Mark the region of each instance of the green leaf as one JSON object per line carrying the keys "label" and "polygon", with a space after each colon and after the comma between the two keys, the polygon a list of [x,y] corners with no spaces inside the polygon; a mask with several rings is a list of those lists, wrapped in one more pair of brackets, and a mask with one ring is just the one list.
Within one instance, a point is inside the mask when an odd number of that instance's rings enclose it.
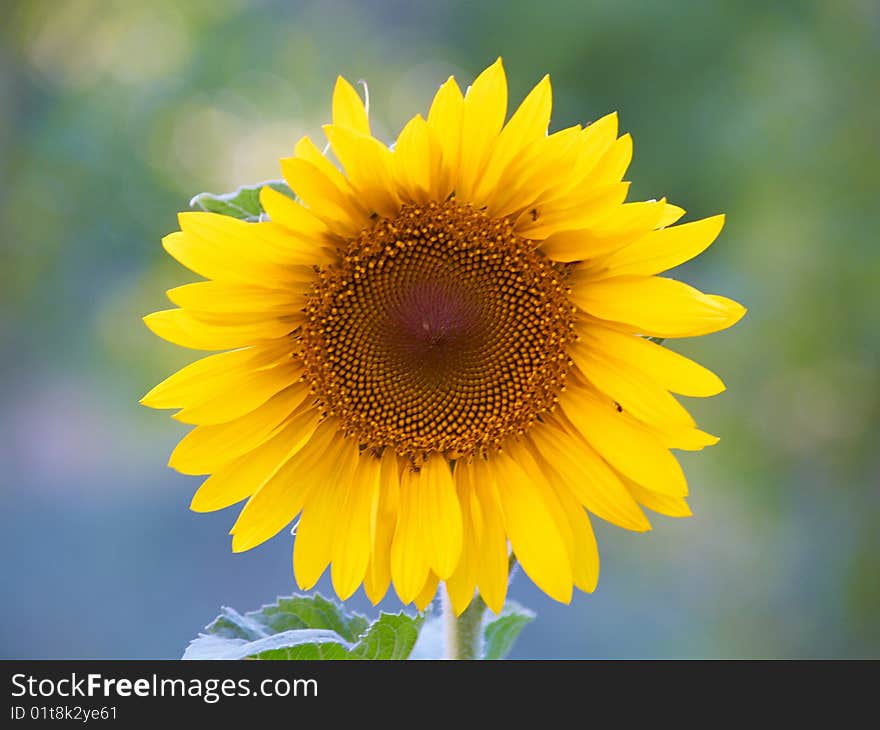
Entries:
{"label": "green leaf", "polygon": [[193,197],[190,202],[190,207],[194,208],[198,207],[205,211],[216,213],[252,222],[260,220],[261,216],[264,212],[259,200],[259,192],[265,185],[293,198],[293,193],[284,181],[268,181],[259,184],[240,187],[233,192],[224,194],[201,193]]}
{"label": "green leaf", "polygon": [[[301,641],[295,637],[291,637],[296,643],[272,649],[267,649],[241,658],[264,660],[346,660],[351,658],[349,645],[330,639],[324,641],[305,638]],[[290,633],[302,634],[309,633],[308,629]]]}
{"label": "green leaf", "polygon": [[207,634],[202,634],[190,643],[182,659],[203,660],[279,659],[332,658],[347,658],[351,645],[334,632],[316,629],[302,629],[283,632],[250,641]]}
{"label": "green leaf", "polygon": [[318,594],[311,596],[295,596],[284,598],[279,598],[275,604],[263,607],[260,611],[266,626],[273,632],[280,632],[292,629],[327,629],[335,632],[349,642],[354,642],[369,627],[369,621],[362,615],[345,613],[341,605]]}
{"label": "green leaf", "polygon": [[230,608],[223,608],[219,617],[206,627],[205,632],[191,642],[184,655],[183,659],[256,659],[291,660],[314,659],[332,660],[345,659],[407,659],[412,650],[423,622],[423,616],[412,617],[405,614],[382,614],[372,623],[359,614],[346,612],[340,604],[316,594],[312,596],[297,595],[278,599],[275,603],[243,615]]}
{"label": "green leaf", "polygon": [[422,615],[414,618],[402,613],[396,614],[381,613],[379,618],[369,628],[351,652],[353,658],[379,660],[402,660],[408,658],[415,644],[424,621]]}
{"label": "green leaf", "polygon": [[503,608],[501,613],[495,618],[487,622],[484,629],[484,659],[489,660],[503,659],[508,653],[524,627],[535,619],[535,613],[513,601],[508,601]]}

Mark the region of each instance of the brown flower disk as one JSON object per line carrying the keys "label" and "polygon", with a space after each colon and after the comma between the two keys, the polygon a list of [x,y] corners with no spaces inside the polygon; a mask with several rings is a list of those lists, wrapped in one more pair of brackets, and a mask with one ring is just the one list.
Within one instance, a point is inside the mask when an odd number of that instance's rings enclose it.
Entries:
{"label": "brown flower disk", "polygon": [[381,219],[350,242],[338,263],[323,269],[306,305],[307,321],[302,334],[305,374],[325,412],[340,419],[346,434],[356,437],[364,447],[379,450],[387,446],[418,463],[427,452],[439,451],[451,459],[499,447],[506,437],[523,431],[554,406],[570,365],[566,350],[574,337],[572,304],[568,301],[563,269],[544,257],[530,242],[515,235],[509,221],[494,219],[453,199],[441,204],[405,205],[396,219]]}

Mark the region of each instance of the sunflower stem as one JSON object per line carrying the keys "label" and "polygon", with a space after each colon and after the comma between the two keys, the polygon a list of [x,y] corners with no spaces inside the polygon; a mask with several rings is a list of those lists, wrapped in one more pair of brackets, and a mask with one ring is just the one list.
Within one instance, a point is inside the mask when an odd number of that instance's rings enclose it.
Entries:
{"label": "sunflower stem", "polygon": [[[442,593],[442,601],[446,640],[446,659],[473,660],[483,658],[483,620],[487,606],[480,595],[476,594],[470,604],[460,616],[456,616],[445,584]],[[508,583],[512,577],[517,564],[516,557],[512,552],[509,557],[508,568]]]}
{"label": "sunflower stem", "polygon": [[443,611],[446,629],[446,659],[471,660],[480,659],[482,655],[482,626],[486,605],[480,596],[476,595],[467,608],[460,616],[456,617],[447,591],[444,586],[443,595]]}

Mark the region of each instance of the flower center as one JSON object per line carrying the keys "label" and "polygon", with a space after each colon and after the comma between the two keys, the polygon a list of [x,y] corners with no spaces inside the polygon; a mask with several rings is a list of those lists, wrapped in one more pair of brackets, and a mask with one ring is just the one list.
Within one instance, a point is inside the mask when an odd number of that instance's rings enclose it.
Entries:
{"label": "flower center", "polygon": [[417,461],[436,450],[453,459],[500,446],[505,437],[525,431],[541,414],[553,408],[571,362],[565,350],[574,337],[572,306],[566,296],[564,272],[514,233],[510,224],[451,200],[441,204],[405,205],[396,219],[381,219],[349,243],[339,262],[323,269],[306,305],[307,321],[302,334],[305,373],[326,413],[339,417],[347,434],[357,438],[364,447],[378,450],[388,447]]}

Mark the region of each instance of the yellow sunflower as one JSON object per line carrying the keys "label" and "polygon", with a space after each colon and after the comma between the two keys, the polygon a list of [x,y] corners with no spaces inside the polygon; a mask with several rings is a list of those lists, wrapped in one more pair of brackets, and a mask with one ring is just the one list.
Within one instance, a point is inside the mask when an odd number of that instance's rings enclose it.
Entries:
{"label": "yellow sunflower", "polygon": [[688,516],[686,479],[671,449],[698,450],[718,440],[702,431],[671,393],[709,397],[725,388],[714,373],[649,339],[697,336],[727,328],[744,316],[741,304],[656,275],[696,256],[712,243],[724,223],[721,215],[673,227],[685,211],[663,200],[626,203],[628,184],[622,180],[633,153],[630,135],[619,136],[616,114],[550,134],[551,85],[545,76],[507,121],[507,83],[500,58],[463,93],[453,77],[440,87],[427,114],[410,119],[391,148],[372,136],[366,107],[353,87],[340,77],[332,98],[332,123],[323,128],[339,168],[306,136],[280,167],[297,200],[264,186],[260,199],[268,220],[252,223],[205,212],[181,213],[180,230],[162,240],[167,253],[205,279],[167,292],[175,307],[144,318],[156,335],[187,348],[220,352],[196,361],[157,385],[141,402],[151,407],[180,409],[173,417],[196,427],[176,446],[169,464],[182,473],[208,476],[193,498],[191,509],[210,512],[247,500],[231,531],[233,551],[249,551],[296,520],[293,567],[300,588],[310,589],[330,565],[334,590],[344,600],[363,583],[369,599],[378,603],[392,583],[402,603],[425,607],[444,580],[455,612],[460,615],[478,591],[492,611],[500,612],[507,591],[509,549],[535,584],[557,601],[569,602],[574,586],[589,593],[596,585],[600,563],[588,512],[631,531],[650,529],[642,507],[670,516]]}

